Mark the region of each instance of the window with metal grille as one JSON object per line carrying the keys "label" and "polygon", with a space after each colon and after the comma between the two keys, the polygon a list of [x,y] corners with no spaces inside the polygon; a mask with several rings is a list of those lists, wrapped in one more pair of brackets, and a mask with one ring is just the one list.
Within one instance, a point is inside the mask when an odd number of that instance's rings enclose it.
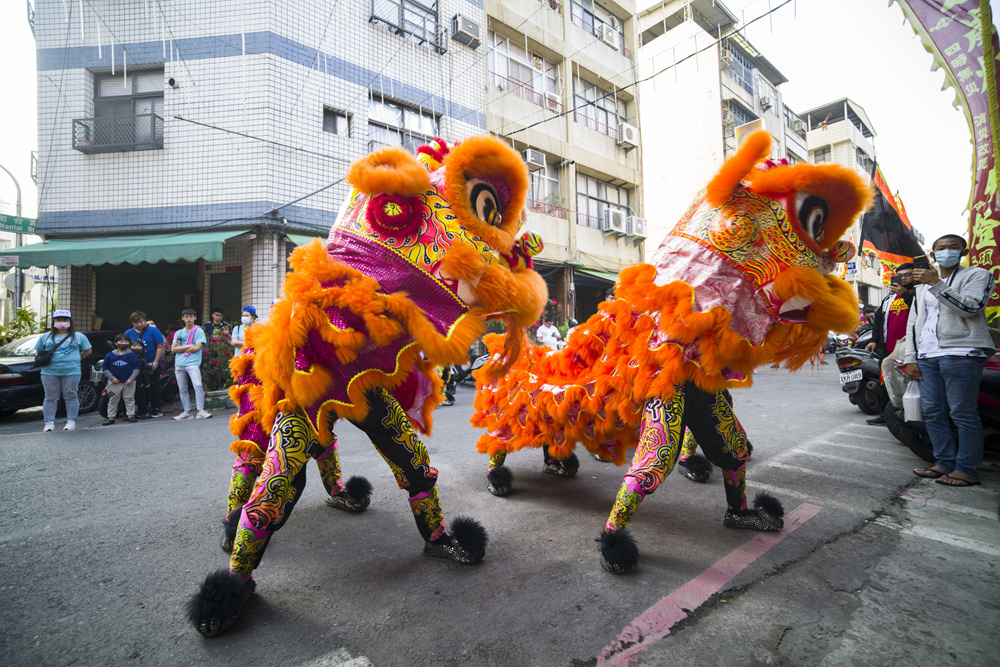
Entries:
{"label": "window with metal grille", "polygon": [[162,149],[163,140],[164,70],[160,69],[113,75],[109,73],[96,74],[94,78],[94,118],[74,120],[73,134],[74,148],[83,152],[99,152]]}
{"label": "window with metal grille", "polygon": [[755,94],[756,69],[750,59],[738,48],[729,41],[725,41],[723,51],[723,61],[724,69],[731,78],[749,93]]}
{"label": "window with metal grille", "polygon": [[616,210],[622,212],[624,216],[629,216],[629,190],[612,184],[594,177],[578,173],[576,186],[577,220],[578,224],[596,229],[601,229],[601,223],[606,210]]}
{"label": "window with metal grille", "polygon": [[437,2],[433,0],[370,0],[370,21],[382,26],[399,35],[440,53],[445,52],[439,29]]}
{"label": "window with metal grille", "polygon": [[538,54],[527,49],[523,39],[519,43],[490,31],[489,36],[489,64],[493,85],[510,92],[535,104],[560,113],[563,107],[559,97],[559,88],[558,65]]}
{"label": "window with metal grille", "polygon": [[589,83],[578,76],[574,75],[574,121],[583,124],[592,129],[612,137],[617,137],[617,128],[619,123],[627,121],[627,105],[625,101],[593,84]]}
{"label": "window with metal grille", "polygon": [[368,115],[369,147],[372,150],[382,145],[402,145],[414,153],[419,146],[429,143],[438,133],[438,119],[431,111],[408,108],[401,104],[371,97],[369,101]]}

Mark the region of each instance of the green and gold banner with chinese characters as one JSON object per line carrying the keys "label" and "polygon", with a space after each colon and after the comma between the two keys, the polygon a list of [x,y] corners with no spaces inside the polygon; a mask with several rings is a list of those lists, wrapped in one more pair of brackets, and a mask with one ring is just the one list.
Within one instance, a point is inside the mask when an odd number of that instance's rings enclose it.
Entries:
{"label": "green and gold banner with chinese characters", "polygon": [[[962,107],[969,122],[974,146],[973,169],[973,187],[970,199],[970,264],[990,270],[1000,283],[1000,197],[998,193],[998,167],[995,153],[1000,141],[1000,118],[998,114],[997,57],[1000,52],[1000,44],[992,18],[989,0],[896,0],[912,27],[921,38],[925,47],[933,56],[935,69],[942,69],[946,74],[946,83],[956,90],[956,104]],[[993,318],[1000,314],[1000,295],[995,291],[990,303],[989,316]]]}

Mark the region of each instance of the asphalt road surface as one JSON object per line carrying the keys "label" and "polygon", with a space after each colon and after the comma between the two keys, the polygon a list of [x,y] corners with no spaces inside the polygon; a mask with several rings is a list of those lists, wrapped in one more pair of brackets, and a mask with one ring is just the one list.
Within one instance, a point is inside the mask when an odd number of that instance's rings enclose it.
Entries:
{"label": "asphalt road surface", "polygon": [[725,498],[718,469],[707,484],[696,484],[675,473],[644,504],[630,527],[640,547],[640,566],[626,576],[609,575],[599,567],[596,544],[625,470],[582,455],[579,476],[569,480],[543,474],[540,450],[509,455],[516,491],[506,499],[494,498],[485,489],[486,458],[475,452],[476,431],[468,424],[473,392],[460,388],[455,406],[437,410],[434,436],[427,439],[447,519],[464,514],[482,521],[491,536],[485,560],[474,567],[426,557],[409,509],[388,468],[361,433],[345,422],[337,427],[344,475],[365,474],[376,488],[369,509],[356,515],[328,508],[313,463],[305,491],[287,525],[275,535],[255,576],[258,586],[234,629],[215,639],[203,639],[184,619],[184,604],[207,574],[228,564],[219,544],[231,463],[226,411],[207,421],[153,420],[101,428],[95,416],[83,417],[78,432],[40,433],[41,421],[30,412],[0,424],[4,505],[0,520],[0,661],[8,665],[366,665],[823,664],[997,664],[995,634],[999,620],[997,499],[1000,477],[995,460],[984,463],[981,488],[947,489],[912,476],[918,459],[846,400],[832,365],[794,375],[763,368],[753,389],[734,392],[736,410],[756,448],[748,470],[749,495],[764,489],[781,498],[790,517],[783,532],[766,535],[723,528]]}

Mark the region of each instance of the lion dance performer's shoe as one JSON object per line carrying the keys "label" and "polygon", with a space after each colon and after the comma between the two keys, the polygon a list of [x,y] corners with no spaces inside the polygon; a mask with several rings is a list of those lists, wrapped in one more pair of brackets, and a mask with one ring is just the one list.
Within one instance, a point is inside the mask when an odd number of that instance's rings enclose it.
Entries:
{"label": "lion dance performer's shoe", "polygon": [[254,592],[256,585],[253,579],[245,579],[223,568],[208,576],[202,585],[200,591],[189,600],[187,612],[188,619],[203,636],[212,637],[222,634],[232,627],[238,621],[240,607]]}
{"label": "lion dance performer's shoe", "polygon": [[364,510],[370,505],[370,499],[373,488],[371,484],[366,478],[359,476],[353,476],[347,481],[343,490],[329,497],[325,502],[328,506],[350,512],[359,512]]}
{"label": "lion dance performer's shoe", "polygon": [[727,510],[724,519],[724,525],[729,528],[749,529],[768,532],[776,532],[781,530],[784,524],[783,520],[784,510],[780,501],[769,494],[761,492],[757,494],[753,502],[754,508],[743,510]]}
{"label": "lion dance performer's shoe", "polygon": [[626,528],[618,531],[605,530],[598,539],[601,565],[604,569],[613,574],[624,574],[635,566],[638,562],[639,551],[634,539]]}
{"label": "lion dance performer's shoe", "polygon": [[446,533],[437,538],[425,541],[424,554],[432,557],[447,558],[462,564],[474,564],[480,562],[484,556],[488,540],[486,532],[482,525],[472,519],[465,517],[458,517],[452,521],[452,532],[450,536]]}
{"label": "lion dance performer's shoe", "polygon": [[684,459],[679,460],[678,463],[685,477],[693,482],[704,483],[708,482],[711,476],[712,466],[710,462],[704,457],[700,455],[694,455]]}

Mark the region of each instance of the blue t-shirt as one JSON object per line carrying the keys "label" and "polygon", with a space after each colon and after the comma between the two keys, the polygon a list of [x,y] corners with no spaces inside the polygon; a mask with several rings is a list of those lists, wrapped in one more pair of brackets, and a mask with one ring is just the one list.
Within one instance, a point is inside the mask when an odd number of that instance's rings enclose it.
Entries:
{"label": "blue t-shirt", "polygon": [[130,351],[120,356],[115,350],[106,355],[103,366],[104,370],[111,373],[118,381],[123,383],[132,377],[134,371],[138,369],[140,363],[136,355]]}
{"label": "blue t-shirt", "polygon": [[[202,358],[202,350],[197,352],[183,353],[176,353],[174,362],[175,366],[200,366]],[[173,344],[180,345],[187,345],[190,334],[188,330],[182,328],[174,333]],[[204,330],[200,327],[193,327],[194,337],[190,344],[202,343],[203,347],[207,342]]]}
{"label": "blue t-shirt", "polygon": [[123,333],[128,336],[130,340],[141,339],[144,345],[146,361],[151,364],[155,359],[157,347],[166,343],[163,334],[155,327],[148,325],[141,335],[133,328]]}
{"label": "blue t-shirt", "polygon": [[45,375],[68,376],[81,375],[81,352],[91,349],[91,345],[86,336],[78,332],[74,332],[74,339],[58,344],[66,338],[69,334],[56,334],[54,340],[51,333],[43,334],[36,343],[35,351],[54,350],[51,362],[47,365],[42,367],[40,373]]}

